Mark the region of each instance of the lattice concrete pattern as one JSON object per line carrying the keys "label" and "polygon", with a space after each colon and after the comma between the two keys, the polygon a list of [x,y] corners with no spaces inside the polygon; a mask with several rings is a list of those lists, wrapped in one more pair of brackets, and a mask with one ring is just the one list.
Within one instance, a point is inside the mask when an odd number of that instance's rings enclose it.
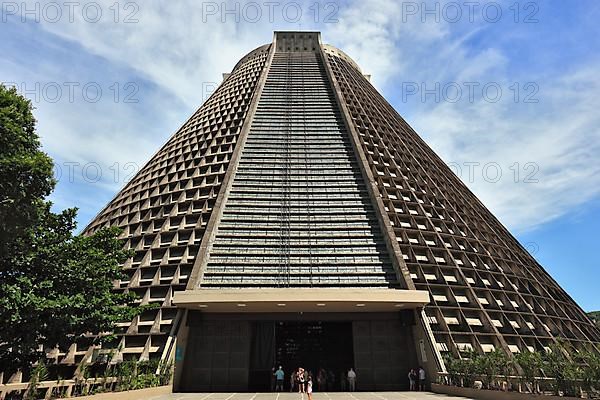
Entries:
{"label": "lattice concrete pattern", "polygon": [[[172,302],[175,292],[198,289],[303,287],[356,288],[375,290],[424,290],[430,294],[429,304],[415,314],[426,335],[426,344],[439,359],[445,353],[457,354],[467,348],[486,353],[497,348],[509,353],[543,349],[561,337],[577,347],[599,347],[600,333],[577,305],[416,133],[367,80],[354,61],[335,47],[321,44],[319,32],[276,32],[273,43],[261,46],[244,57],[210,97],[84,230],[86,235],[108,226],[121,226],[125,248],[135,249],[135,256],[122,265],[127,277],[116,284],[117,289],[137,292],[140,304],[157,303],[161,306],[120,325],[120,342],[111,352],[112,360],[171,358],[182,312]],[[92,360],[111,350],[92,351],[83,340],[64,353],[52,352],[48,355],[65,364]]]}

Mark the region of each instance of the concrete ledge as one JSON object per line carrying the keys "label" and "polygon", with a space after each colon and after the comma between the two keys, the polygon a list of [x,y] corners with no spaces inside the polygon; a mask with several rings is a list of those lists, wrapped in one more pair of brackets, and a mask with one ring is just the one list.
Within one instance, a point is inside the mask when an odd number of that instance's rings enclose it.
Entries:
{"label": "concrete ledge", "polygon": [[389,289],[357,289],[345,288],[341,289],[317,288],[264,288],[262,289],[194,289],[175,293],[173,303],[179,307],[185,308],[198,309],[204,312],[341,312],[390,312],[421,307],[429,303],[429,295],[428,291]]}
{"label": "concrete ledge", "polygon": [[150,399],[150,398],[172,393],[172,385],[162,386],[143,389],[126,391],[101,393],[88,396],[76,397],[73,399],[101,400],[129,400]]}
{"label": "concrete ledge", "polygon": [[569,398],[576,399],[575,397],[563,397],[544,395],[513,392],[509,392],[490,390],[467,388],[436,384],[431,384],[431,391],[435,393],[456,396],[466,397],[470,399],[481,400],[560,400],[564,400]]}

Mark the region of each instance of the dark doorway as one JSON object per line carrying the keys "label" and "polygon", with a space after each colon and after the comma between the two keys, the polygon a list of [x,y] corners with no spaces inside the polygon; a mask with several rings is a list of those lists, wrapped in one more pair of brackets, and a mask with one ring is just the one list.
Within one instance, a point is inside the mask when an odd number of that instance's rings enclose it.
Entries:
{"label": "dark doorway", "polygon": [[282,321],[275,324],[275,341],[276,349],[275,353],[276,363],[283,366],[287,378],[285,384],[286,390],[290,389],[290,373],[300,367],[312,373],[316,390],[342,390],[341,377],[353,364],[352,322],[322,321]]}
{"label": "dark doorway", "polygon": [[357,374],[356,384],[359,391],[387,391],[408,389],[408,370],[419,366],[412,331],[415,322],[410,310],[402,313],[320,314],[281,314],[273,320],[274,314],[249,314],[239,315],[225,314],[189,313],[187,321],[189,328],[187,340],[179,342],[178,346],[185,351],[180,381],[175,390],[197,392],[218,391],[231,392],[235,391],[268,392],[274,385],[272,368],[282,365],[285,373],[284,390],[289,391],[291,372],[300,366],[313,373],[314,391],[347,391],[344,378],[349,367],[354,367]]}

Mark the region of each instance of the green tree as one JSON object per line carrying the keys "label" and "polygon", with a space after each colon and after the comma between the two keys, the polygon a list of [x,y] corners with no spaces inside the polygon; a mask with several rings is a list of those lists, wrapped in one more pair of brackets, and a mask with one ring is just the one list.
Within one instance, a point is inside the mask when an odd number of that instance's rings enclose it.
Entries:
{"label": "green tree", "polygon": [[516,373],[516,362],[513,354],[510,355],[504,354],[500,358],[500,370],[505,381],[507,385],[506,390],[510,390],[511,384],[509,377]]}
{"label": "green tree", "polygon": [[[12,372],[19,368],[26,369],[44,356],[39,346],[48,349],[58,346],[64,349],[78,337],[85,334],[112,331],[118,321],[129,319],[139,310],[129,306],[133,295],[113,291],[113,282],[122,278],[121,264],[131,253],[124,251],[116,229],[104,229],[91,236],[74,236],[76,209],[69,209],[56,213],[52,212],[50,203],[45,199],[55,187],[55,181],[52,176],[53,164],[51,158],[40,150],[41,145],[35,130],[36,121],[33,116],[31,103],[12,89],[0,85],[0,322],[0,371]],[[102,340],[108,336],[98,336],[96,340]]]}
{"label": "green tree", "polygon": [[590,312],[587,314],[590,319],[600,328],[600,311],[593,311],[595,312]]}
{"label": "green tree", "polygon": [[566,395],[575,395],[576,391],[574,380],[579,378],[579,368],[569,354],[575,354],[569,346],[562,342],[550,344],[550,349],[543,354],[542,359],[542,368],[545,375],[554,379],[553,385],[556,396],[561,392]]}
{"label": "green tree", "polygon": [[476,351],[464,349],[464,351],[460,352],[459,357],[455,358],[449,355],[446,359],[446,365],[451,383],[463,387],[471,387],[474,383],[477,372],[477,366],[479,354]]}
{"label": "green tree", "polygon": [[598,391],[600,388],[600,353],[588,350],[583,350],[578,353],[577,361],[582,367],[582,378],[584,389],[589,393]]}
{"label": "green tree", "polygon": [[504,374],[508,356],[500,349],[495,349],[493,352],[477,355],[474,360],[476,365],[477,373],[481,375],[485,378],[485,382],[484,382],[488,389],[491,389],[495,377]]}
{"label": "green tree", "polygon": [[461,366],[464,376],[464,383],[465,387],[472,387],[476,379],[478,372],[478,360],[481,355],[477,351],[473,350],[469,350],[461,360]]}
{"label": "green tree", "polygon": [[600,389],[600,353],[594,351],[586,350],[581,352],[581,363],[584,365],[583,370],[583,381],[585,388],[588,392],[595,391]]}
{"label": "green tree", "polygon": [[8,89],[0,84],[0,257],[4,259],[10,256],[11,247],[17,238],[25,234],[28,229],[36,223],[44,209],[44,198],[50,194],[55,184],[52,174],[53,163],[50,157],[40,150],[40,143],[35,131],[36,122],[33,116],[30,102],[17,94],[15,89]]}
{"label": "green tree", "polygon": [[452,385],[461,386],[461,377],[460,373],[461,373],[459,364],[460,360],[454,357],[453,355],[447,354],[444,358],[444,362],[448,375],[448,384]]}
{"label": "green tree", "polygon": [[522,373],[522,381],[530,387],[530,391],[533,393],[537,392],[536,377],[539,376],[539,372],[542,365],[542,358],[539,352],[531,352],[526,350],[516,354],[515,357],[517,364],[521,367]]}

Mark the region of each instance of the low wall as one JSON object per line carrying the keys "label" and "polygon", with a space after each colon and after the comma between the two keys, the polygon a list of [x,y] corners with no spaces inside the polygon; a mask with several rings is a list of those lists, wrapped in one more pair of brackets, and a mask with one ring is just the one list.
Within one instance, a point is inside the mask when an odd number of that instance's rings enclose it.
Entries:
{"label": "low wall", "polygon": [[75,397],[72,399],[81,400],[130,400],[149,399],[149,398],[166,394],[172,393],[172,385],[162,386],[143,389],[118,392],[108,392],[87,396]]}
{"label": "low wall", "polygon": [[436,384],[432,384],[431,389],[434,393],[465,397],[477,400],[530,400],[534,399],[537,400],[556,400],[577,399],[573,397],[563,397],[534,394],[490,390],[467,388]]}
{"label": "low wall", "polygon": [[[172,392],[172,385],[117,392],[108,392],[87,396],[81,396],[73,397],[76,399],[110,400],[123,400],[146,399],[152,397],[170,393]],[[65,380],[61,381],[42,381],[37,387],[38,391],[45,393],[43,399],[48,399],[52,396],[53,389],[63,389],[65,397],[71,397],[72,390],[76,384],[81,385],[81,382],[77,382],[73,380]],[[27,390],[28,383],[13,383],[11,384],[0,384],[0,400],[2,400],[11,393]],[[87,385],[95,385],[104,383],[101,379],[90,378],[86,380]],[[108,378],[106,382],[112,382],[117,378]]]}

